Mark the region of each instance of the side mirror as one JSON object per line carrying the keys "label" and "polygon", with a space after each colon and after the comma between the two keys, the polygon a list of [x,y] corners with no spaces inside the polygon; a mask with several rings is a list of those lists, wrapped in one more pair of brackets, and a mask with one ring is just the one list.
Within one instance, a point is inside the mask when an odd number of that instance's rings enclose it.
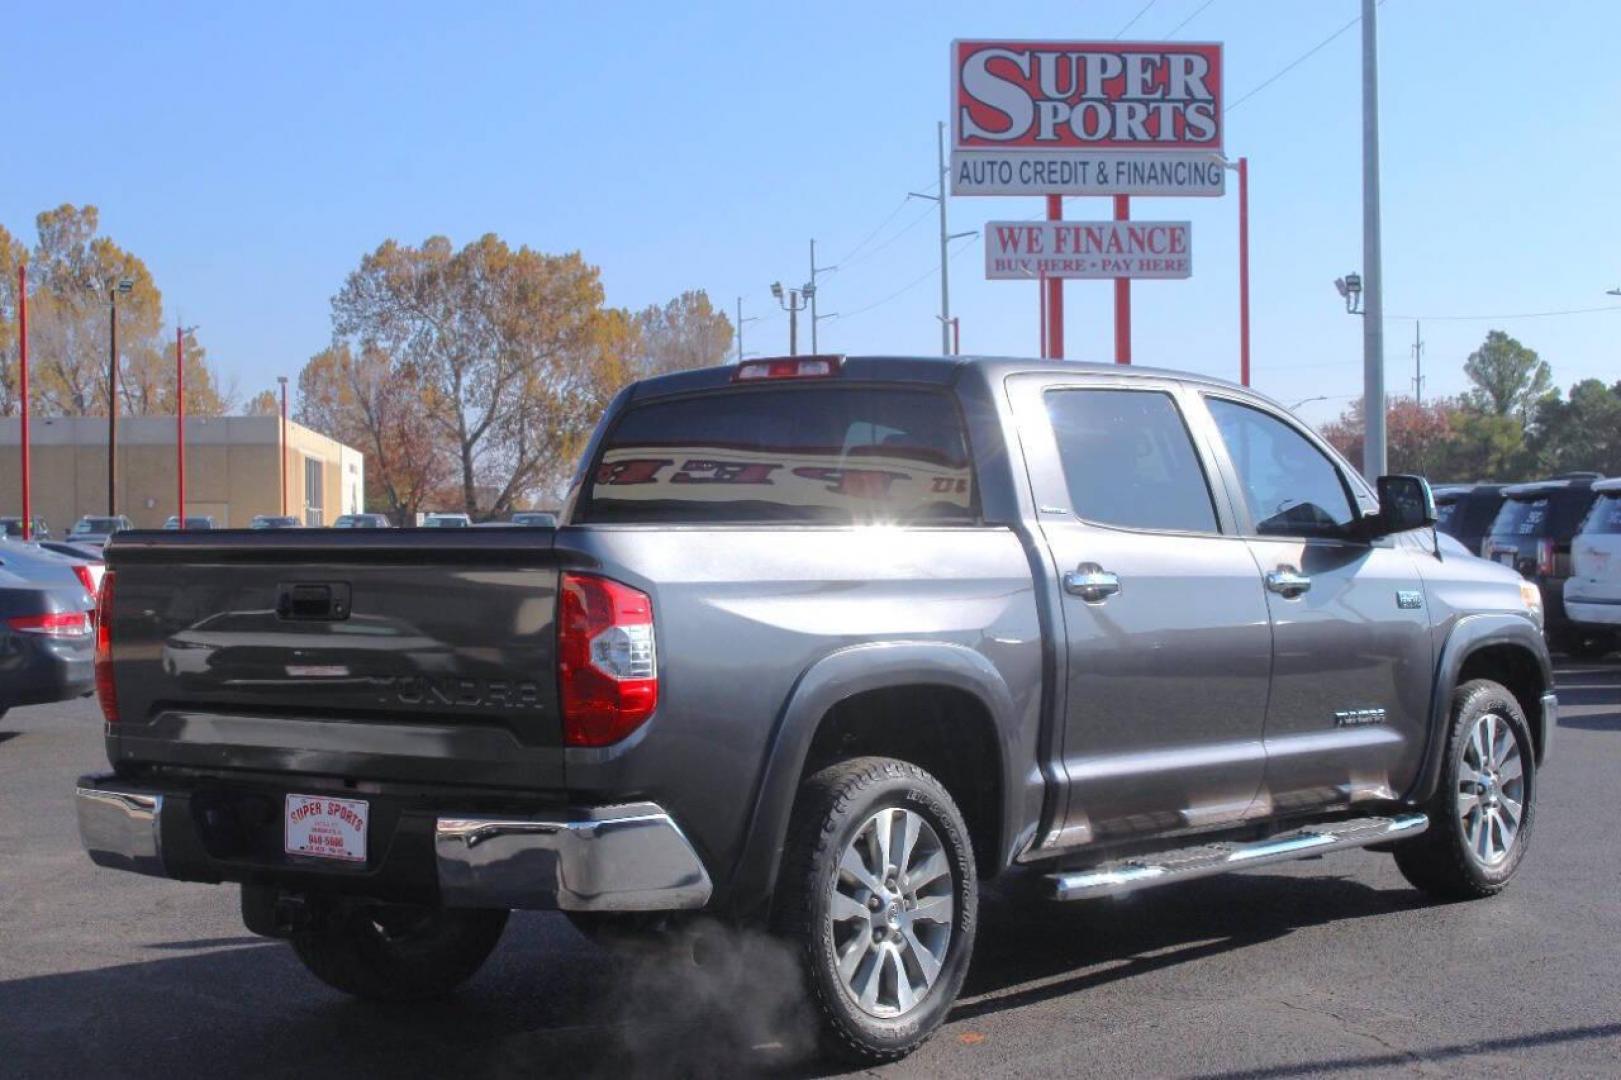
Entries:
{"label": "side mirror", "polygon": [[1439,520],[1433,494],[1426,478],[1414,475],[1388,475],[1377,478],[1379,513],[1370,523],[1374,536],[1383,536],[1434,525]]}

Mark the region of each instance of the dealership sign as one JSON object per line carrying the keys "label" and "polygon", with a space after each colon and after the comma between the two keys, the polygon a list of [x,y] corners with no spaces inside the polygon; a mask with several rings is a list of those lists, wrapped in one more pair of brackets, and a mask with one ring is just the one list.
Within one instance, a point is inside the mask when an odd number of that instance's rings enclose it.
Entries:
{"label": "dealership sign", "polygon": [[961,41],[952,43],[952,193],[958,195],[1221,195],[1226,170],[1222,158],[1222,50],[1219,44]]}
{"label": "dealership sign", "polygon": [[1043,278],[1109,279],[1116,278],[1182,279],[1191,276],[1191,226],[1189,222],[1137,221],[1007,221],[988,223],[985,228],[986,274],[989,279],[1029,280]]}

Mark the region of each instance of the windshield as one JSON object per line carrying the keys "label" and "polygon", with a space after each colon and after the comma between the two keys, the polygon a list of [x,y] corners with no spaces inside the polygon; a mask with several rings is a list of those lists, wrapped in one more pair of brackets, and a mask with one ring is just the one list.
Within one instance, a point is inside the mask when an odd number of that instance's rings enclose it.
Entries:
{"label": "windshield", "polygon": [[742,390],[652,403],[628,411],[605,440],[598,464],[584,491],[582,520],[598,522],[799,522],[833,524],[973,523],[977,518],[977,502],[966,438],[954,399],[938,391],[855,385],[837,388],[825,386]]}

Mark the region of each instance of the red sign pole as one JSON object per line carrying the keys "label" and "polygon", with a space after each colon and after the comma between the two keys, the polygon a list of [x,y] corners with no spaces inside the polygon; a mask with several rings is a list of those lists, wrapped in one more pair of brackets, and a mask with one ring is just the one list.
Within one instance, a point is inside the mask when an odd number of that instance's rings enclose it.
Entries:
{"label": "red sign pole", "polygon": [[[1116,278],[1114,284],[1115,348],[1115,360],[1117,364],[1127,365],[1131,364],[1131,282],[1129,278]],[[1117,222],[1130,220],[1130,197],[1125,195],[1114,195],[1113,217]]]}
{"label": "red sign pole", "polygon": [[[1044,284],[1046,313],[1045,332],[1047,358],[1063,359],[1065,354],[1063,279],[1055,277],[1046,279]],[[1062,195],[1047,195],[1047,221],[1058,221],[1063,219]]]}
{"label": "red sign pole", "polygon": [[1239,205],[1239,279],[1241,358],[1241,384],[1247,387],[1250,383],[1250,308],[1249,285],[1249,233],[1247,156],[1238,159]]}
{"label": "red sign pole", "polygon": [[178,527],[184,530],[186,518],[185,493],[186,488],[185,471],[185,442],[184,429],[185,413],[183,359],[183,343],[184,329],[177,325],[176,360],[177,429],[177,513]]}
{"label": "red sign pole", "polygon": [[30,406],[29,397],[26,263],[18,267],[19,368],[19,382],[20,386],[21,490],[22,537],[25,541],[31,538],[32,521],[31,516],[30,433]]}

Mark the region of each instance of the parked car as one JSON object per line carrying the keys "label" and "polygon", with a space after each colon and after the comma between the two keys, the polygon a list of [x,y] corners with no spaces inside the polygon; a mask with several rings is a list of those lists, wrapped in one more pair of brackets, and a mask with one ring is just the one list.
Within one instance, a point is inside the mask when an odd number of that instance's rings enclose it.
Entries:
{"label": "parked car", "polygon": [[469,528],[472,523],[469,515],[465,513],[429,513],[423,521],[423,528]]}
{"label": "parked car", "polygon": [[86,515],[78,520],[71,528],[66,539],[71,543],[101,547],[113,534],[134,528],[130,519],[125,515],[105,516]]}
{"label": "parked car", "polygon": [[0,569],[0,717],[13,707],[40,704],[86,696],[93,691],[93,613],[87,609],[79,591],[30,580],[8,569]]}
{"label": "parked car", "polygon": [[541,511],[524,511],[513,513],[510,520],[512,524],[520,526],[533,527],[555,528],[558,523],[557,515],[553,512]]}
{"label": "parked car", "polygon": [[[1499,892],[1522,864],[1556,705],[1537,589],[1506,567],[1437,552],[1433,499],[1421,477],[1392,476],[1374,486],[1280,405],[1232,383],[1149,368],[1017,360],[798,357],[671,374],[634,384],[615,397],[587,447],[557,530],[541,544],[524,529],[358,536],[322,530],[211,536],[136,534],[111,545],[98,663],[111,772],[79,779],[80,835],[96,863],[179,880],[240,883],[247,928],[284,940],[318,979],[361,998],[406,999],[442,995],[472,974],[495,948],[511,909],[559,909],[604,939],[668,932],[699,912],[780,935],[799,963],[828,1046],[859,1060],[892,1060],[916,1047],[949,1015],[974,951],[979,881],[1007,875],[1058,901],[1099,897],[1358,846],[1392,852],[1406,880],[1433,896],[1459,900]],[[240,647],[264,678],[199,665],[185,681],[163,670],[163,644],[219,614],[267,611],[246,630],[209,622],[211,648]],[[309,655],[362,617],[414,626],[445,669],[420,673],[389,647]]]}
{"label": "parked car", "polygon": [[1445,484],[1434,488],[1438,517],[1438,529],[1460,541],[1471,554],[1481,555],[1483,542],[1504,501],[1503,491],[1506,485],[1493,483]]}
{"label": "parked car", "polygon": [[[204,515],[196,516],[188,515],[185,520],[185,530],[211,530],[215,528],[215,519],[210,515]],[[163,530],[180,530],[180,520],[178,516],[172,515],[164,522]]]}
{"label": "parked car", "polygon": [[1572,542],[1572,571],[1564,586],[1564,601],[1571,628],[1566,644],[1572,655],[1584,659],[1599,658],[1621,647],[1621,477],[1594,483],[1592,487],[1595,497],[1579,532]]}
{"label": "parked car", "polygon": [[373,513],[343,514],[333,522],[333,528],[344,529],[359,529],[388,528],[392,526],[386,515]]}
{"label": "parked car", "polygon": [[46,549],[40,543],[9,540],[0,541],[0,567],[30,582],[78,594],[81,610],[93,608],[105,567],[101,560],[62,554]]}
{"label": "parked car", "polygon": [[277,529],[300,528],[304,525],[297,517],[288,515],[257,515],[250,520],[250,529]]}
{"label": "parked car", "polygon": [[[21,516],[0,516],[0,533],[9,538],[22,539],[23,530],[22,526],[23,520]],[[48,539],[51,534],[48,524],[41,518],[36,516],[32,518],[31,540]]]}
{"label": "parked car", "polygon": [[1585,474],[1505,487],[1505,500],[1482,546],[1482,556],[1517,570],[1523,577],[1537,585],[1543,598],[1545,628],[1548,640],[1555,649],[1581,649],[1581,635],[1573,632],[1564,604],[1564,584],[1571,574],[1571,543],[1595,497],[1592,487],[1597,474]]}

